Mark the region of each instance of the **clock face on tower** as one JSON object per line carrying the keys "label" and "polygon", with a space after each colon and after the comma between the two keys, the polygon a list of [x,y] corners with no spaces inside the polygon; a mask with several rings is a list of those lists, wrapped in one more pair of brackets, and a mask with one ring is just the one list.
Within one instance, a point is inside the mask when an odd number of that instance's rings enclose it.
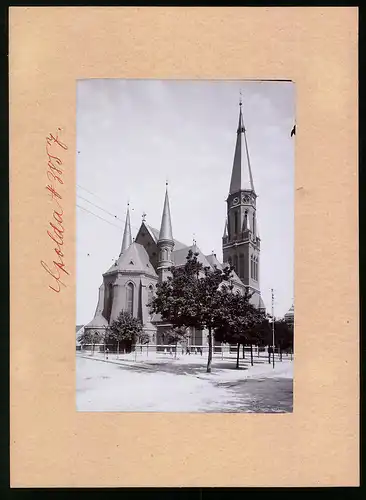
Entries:
{"label": "clock face on tower", "polygon": [[250,201],[250,197],[247,195],[243,195],[242,198],[242,203],[249,203]]}
{"label": "clock face on tower", "polygon": [[239,199],[240,198],[236,197],[233,199],[233,205],[238,205],[239,201]]}

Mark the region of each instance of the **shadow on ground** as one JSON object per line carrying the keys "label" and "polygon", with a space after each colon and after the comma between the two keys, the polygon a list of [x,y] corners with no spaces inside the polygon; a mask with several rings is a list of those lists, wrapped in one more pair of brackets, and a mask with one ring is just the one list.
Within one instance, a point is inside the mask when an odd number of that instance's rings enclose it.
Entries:
{"label": "shadow on ground", "polygon": [[[206,373],[206,364],[190,363],[181,364],[175,363],[171,360],[167,360],[166,362],[147,362],[143,364],[138,364],[140,363],[126,365],[124,364],[119,366],[120,369],[133,371],[138,373],[159,372],[168,373],[178,375],[196,375]],[[212,370],[213,374],[217,370],[227,369],[232,370],[237,370],[235,361],[214,361],[212,365]],[[239,371],[247,370],[251,367],[249,363],[245,364],[241,361]]]}
{"label": "shadow on ground", "polygon": [[264,379],[247,379],[230,382],[219,382],[214,385],[227,388],[236,395],[236,402],[232,405],[221,411],[227,413],[246,412],[255,413],[288,413],[293,411],[293,380],[280,378]]}

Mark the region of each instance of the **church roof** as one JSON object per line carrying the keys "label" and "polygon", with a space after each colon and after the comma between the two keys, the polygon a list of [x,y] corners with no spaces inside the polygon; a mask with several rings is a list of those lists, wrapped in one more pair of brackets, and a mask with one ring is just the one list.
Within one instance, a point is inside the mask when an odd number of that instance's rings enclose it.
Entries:
{"label": "church roof", "polygon": [[259,293],[254,293],[251,298],[250,301],[257,309],[264,309],[265,311],[265,305],[261,296]]}
{"label": "church roof", "polygon": [[229,194],[232,194],[242,190],[250,190],[254,192],[254,187],[249,156],[246,134],[246,130],[244,126],[242,111],[242,103],[240,102],[239,122],[238,124],[236,144],[233,164],[231,180]]}
{"label": "church roof", "polygon": [[[223,268],[227,266],[219,262],[215,254],[211,254],[206,256],[205,256],[211,267],[212,267],[216,266],[217,268],[222,270]],[[232,274],[232,278],[234,282],[243,286],[245,286],[244,285],[239,277],[233,269]]]}
{"label": "church roof", "polygon": [[81,334],[84,330],[84,325],[76,325],[76,345],[79,346],[81,345],[78,339]]}
{"label": "church roof", "polygon": [[[160,236],[159,235],[160,231],[157,229],[144,223],[147,229],[155,242],[156,244]],[[182,243],[175,239],[173,239],[174,243],[174,248],[175,250],[179,250],[184,248],[188,248],[188,246],[183,243]]]}
{"label": "church roof", "polygon": [[294,306],[293,304],[287,313],[286,313],[284,317],[285,319],[289,319],[294,318]]}
{"label": "church roof", "polygon": [[182,248],[182,249],[172,251],[172,255],[173,261],[175,266],[180,267],[178,266],[183,266],[186,262],[186,258],[190,249],[194,253],[198,253],[197,260],[205,267],[211,267],[211,266],[209,262],[206,257],[196,245],[192,245],[192,246]]}
{"label": "church roof", "polygon": [[115,263],[115,264],[111,266],[107,273],[116,272],[138,272],[151,275],[157,278],[157,275],[151,263],[150,262],[149,257],[144,247],[138,243],[134,242],[123,252]]}
{"label": "church roof", "polygon": [[223,267],[223,266],[218,260],[215,254],[211,253],[213,254],[206,255],[205,257],[209,263],[211,267],[217,266],[218,269],[222,269]]}
{"label": "church roof", "polygon": [[84,326],[87,328],[99,328],[106,327],[108,326],[108,322],[105,317],[101,314],[97,314],[87,325]]}

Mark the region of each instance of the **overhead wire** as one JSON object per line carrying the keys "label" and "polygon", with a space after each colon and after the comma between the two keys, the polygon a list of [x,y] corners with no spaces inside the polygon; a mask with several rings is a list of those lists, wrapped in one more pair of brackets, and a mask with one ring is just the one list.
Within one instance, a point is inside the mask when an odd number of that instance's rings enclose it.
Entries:
{"label": "overhead wire", "polygon": [[[78,194],[76,196],[83,200],[99,209],[123,223],[125,223],[126,219],[123,219],[105,209],[99,205],[96,204]],[[77,185],[79,188],[84,190],[97,198],[101,199],[99,200],[106,202],[102,198],[83,187],[78,184]],[[136,225],[131,224],[131,227],[138,230],[140,228],[136,226],[134,226]],[[85,210],[93,215],[95,215],[94,213],[85,209]],[[106,220],[102,218],[100,218],[102,217],[96,216],[102,220]],[[78,205],[80,209],[81,208],[84,208],[82,207]],[[107,222],[111,224],[109,221],[105,221]]]}
{"label": "overhead wire", "polygon": [[124,220],[120,218],[116,215],[103,208],[96,204],[85,198],[80,195],[77,195],[79,198],[83,200],[101,210],[115,218],[123,222],[124,222]]}
{"label": "overhead wire", "polygon": [[80,205],[76,204],[77,207],[81,209],[99,219],[103,221],[108,223],[109,224],[118,228],[121,230],[123,230],[123,227],[120,226],[111,222],[106,219],[103,218],[89,210],[84,207],[83,207]]}

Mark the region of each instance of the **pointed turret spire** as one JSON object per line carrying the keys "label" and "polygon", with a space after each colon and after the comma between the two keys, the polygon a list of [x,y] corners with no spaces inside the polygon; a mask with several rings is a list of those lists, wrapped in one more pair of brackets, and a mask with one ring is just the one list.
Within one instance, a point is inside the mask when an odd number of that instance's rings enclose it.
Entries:
{"label": "pointed turret spire", "polygon": [[161,226],[159,236],[159,241],[163,240],[165,241],[169,241],[173,242],[172,228],[170,210],[168,191],[168,184],[166,181],[166,189],[164,205],[162,216]]}
{"label": "pointed turret spire", "polygon": [[120,255],[132,244],[131,226],[130,222],[129,203],[127,205],[127,210],[125,224],[124,232],[123,237],[121,250]]}
{"label": "pointed turret spire", "polygon": [[254,192],[254,187],[251,169],[245,128],[244,125],[242,110],[242,101],[240,96],[239,109],[239,119],[237,131],[237,138],[232,172],[229,195],[243,190],[250,190]]}
{"label": "pointed turret spire", "polygon": [[228,236],[228,224],[227,219],[226,217],[224,229],[223,238],[227,238]]}

